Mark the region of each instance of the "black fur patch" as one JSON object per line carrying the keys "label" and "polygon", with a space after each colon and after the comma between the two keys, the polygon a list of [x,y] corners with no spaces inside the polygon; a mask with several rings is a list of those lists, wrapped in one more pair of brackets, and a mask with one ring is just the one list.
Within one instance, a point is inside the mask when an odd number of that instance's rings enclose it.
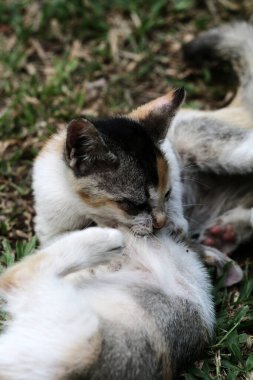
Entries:
{"label": "black fur patch", "polygon": [[184,58],[189,61],[196,63],[200,63],[204,61],[217,60],[216,48],[219,44],[222,38],[216,33],[210,34],[212,33],[204,33],[196,38],[183,46],[183,50]]}
{"label": "black fur patch", "polygon": [[140,124],[134,121],[124,117],[115,117],[102,120],[97,120],[93,121],[94,125],[102,135],[109,149],[118,156],[123,158],[123,155],[132,156],[137,165],[143,170],[145,176],[149,183],[155,186],[158,184],[158,178],[156,166],[156,155],[161,154],[160,152],[152,140],[144,130]]}

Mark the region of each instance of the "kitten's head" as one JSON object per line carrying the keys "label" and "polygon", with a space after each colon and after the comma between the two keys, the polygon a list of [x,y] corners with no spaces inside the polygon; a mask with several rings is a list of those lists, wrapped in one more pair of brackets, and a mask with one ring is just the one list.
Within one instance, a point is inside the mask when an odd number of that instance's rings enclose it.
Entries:
{"label": "kitten's head", "polygon": [[154,228],[159,230],[167,223],[166,202],[170,195],[174,180],[171,176],[171,167],[161,147],[167,133],[171,119],[184,98],[184,89],[179,89],[138,108],[128,115],[100,120],[75,119],[68,125],[65,150],[65,160],[72,173],[72,184],[76,191],[87,207],[87,216],[99,225],[108,226],[128,226],[133,232],[144,235],[152,232]]}

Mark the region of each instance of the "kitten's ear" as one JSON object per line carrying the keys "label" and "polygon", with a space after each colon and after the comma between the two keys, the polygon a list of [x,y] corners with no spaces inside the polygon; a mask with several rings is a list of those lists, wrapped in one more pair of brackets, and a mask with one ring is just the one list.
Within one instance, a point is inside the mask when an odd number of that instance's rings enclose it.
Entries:
{"label": "kitten's ear", "polygon": [[67,128],[67,132],[65,150],[65,155],[67,163],[74,171],[78,175],[85,175],[92,171],[92,167],[97,169],[102,166],[104,167],[111,165],[115,165],[118,161],[116,156],[110,151],[101,135],[94,125],[89,120],[78,118],[80,119],[75,119],[70,122]]}
{"label": "kitten's ear", "polygon": [[184,100],[185,96],[185,92],[184,88],[180,88],[175,90],[168,93],[167,94],[141,106],[136,109],[129,114],[128,117],[141,123],[145,129],[153,139],[157,142],[163,140],[166,136],[170,123],[176,112],[178,108]]}

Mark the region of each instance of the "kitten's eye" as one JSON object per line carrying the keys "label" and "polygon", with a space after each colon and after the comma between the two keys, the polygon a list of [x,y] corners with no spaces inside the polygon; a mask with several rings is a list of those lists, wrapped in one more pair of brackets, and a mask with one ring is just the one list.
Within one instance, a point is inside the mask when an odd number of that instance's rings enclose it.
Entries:
{"label": "kitten's eye", "polygon": [[144,211],[148,211],[149,209],[149,207],[147,203],[136,204],[130,201],[130,200],[124,199],[126,200],[118,201],[117,202],[123,210],[132,215],[136,215],[141,212]]}
{"label": "kitten's eye", "polygon": [[170,196],[171,192],[171,189],[170,189],[166,192],[165,196],[165,200],[168,200]]}

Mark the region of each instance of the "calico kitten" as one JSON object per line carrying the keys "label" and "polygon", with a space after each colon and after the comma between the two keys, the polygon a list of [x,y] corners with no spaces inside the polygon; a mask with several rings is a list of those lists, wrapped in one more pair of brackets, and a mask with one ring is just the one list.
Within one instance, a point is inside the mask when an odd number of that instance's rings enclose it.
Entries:
{"label": "calico kitten", "polygon": [[177,242],[166,234],[161,232],[159,238],[132,238],[128,233],[124,236],[116,229],[93,227],[80,231],[70,232],[52,244],[9,268],[0,278],[0,294],[5,303],[5,311],[9,313],[10,318],[0,336],[0,379],[5,380],[110,380],[118,379],[131,380],[176,380],[183,369],[190,363],[200,358],[213,336],[214,318],[213,304],[210,294],[210,282],[206,272],[197,255],[189,246]]}
{"label": "calico kitten", "polygon": [[227,107],[214,111],[202,111],[182,110],[176,115],[169,130],[169,138],[181,159],[184,168],[182,175],[184,183],[184,204],[189,205],[186,209],[186,217],[190,219],[189,234],[205,244],[217,248],[227,254],[235,250],[241,243],[252,239],[253,233],[253,93],[253,27],[249,24],[241,22],[214,29],[204,33],[184,47],[186,57],[193,62],[208,62],[216,58],[229,61],[237,74],[239,83],[239,88],[233,101]]}
{"label": "calico kitten", "polygon": [[[34,184],[37,215],[37,230],[44,249],[10,268],[0,278],[0,292],[5,302],[10,318],[0,339],[0,378],[7,380],[82,380],[110,380],[114,379],[137,380],[174,380],[189,363],[200,357],[213,336],[214,316],[213,303],[211,299],[209,278],[199,258],[203,254],[200,248],[196,249],[185,243],[179,242],[167,234],[166,219],[170,219],[168,229],[180,229],[186,232],[188,226],[182,212],[180,173],[176,157],[168,141],[164,141],[170,120],[184,95],[182,89],[171,93],[132,112],[129,116],[101,121],[73,120],[67,130],[55,135],[47,144],[37,160],[34,170]],[[136,238],[129,232],[124,234],[124,243],[121,233],[115,229],[87,228],[80,231],[68,231],[84,228],[91,220],[102,225],[107,224],[119,227],[140,235],[149,234],[155,229],[156,236]]]}
{"label": "calico kitten", "polygon": [[178,89],[137,109],[128,115],[100,120],[75,119],[71,121],[66,130],[55,134],[47,143],[39,155],[34,165],[33,184],[36,214],[36,232],[41,244],[46,244],[67,231],[81,229],[94,222],[100,226],[121,226],[128,227],[134,234],[147,235],[166,226],[169,230],[187,232],[187,224],[182,212],[182,204],[181,197],[182,191],[177,160],[169,142],[165,139],[170,122],[184,98],[184,89]]}

